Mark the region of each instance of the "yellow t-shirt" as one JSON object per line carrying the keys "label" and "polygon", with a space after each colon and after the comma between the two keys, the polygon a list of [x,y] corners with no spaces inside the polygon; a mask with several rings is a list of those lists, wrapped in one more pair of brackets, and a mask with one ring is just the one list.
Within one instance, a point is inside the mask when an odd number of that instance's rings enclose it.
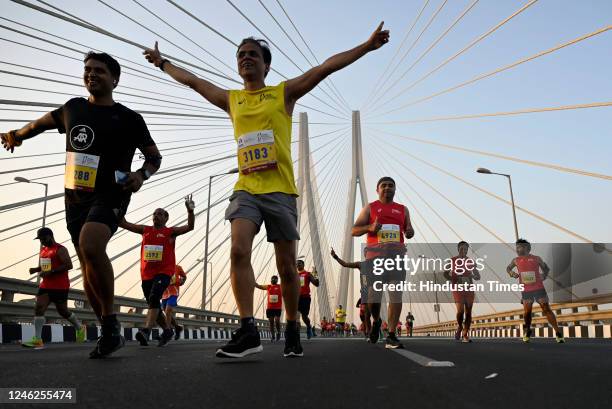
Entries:
{"label": "yellow t-shirt", "polygon": [[346,319],[346,311],[343,309],[336,309],[335,314],[337,323],[345,323]]}
{"label": "yellow t-shirt", "polygon": [[229,95],[230,116],[233,122],[234,134],[237,144],[239,178],[234,188],[235,191],[241,190],[254,194],[260,194],[280,192],[297,196],[291,153],[291,141],[292,119],[286,112],[284,95],[285,81],[275,86],[268,86],[255,91],[239,90],[230,90]]}

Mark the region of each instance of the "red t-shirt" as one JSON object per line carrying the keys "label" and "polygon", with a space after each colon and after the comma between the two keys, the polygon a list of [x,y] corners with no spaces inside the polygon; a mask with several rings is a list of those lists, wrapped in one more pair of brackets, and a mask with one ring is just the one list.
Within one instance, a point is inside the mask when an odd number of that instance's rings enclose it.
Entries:
{"label": "red t-shirt", "polygon": [[540,272],[539,257],[531,255],[523,256],[516,257],[514,261],[517,267],[519,278],[519,282],[524,285],[524,291],[527,292],[544,289],[543,281]]}
{"label": "red t-shirt", "polygon": [[175,239],[172,234],[174,229],[167,227],[157,229],[151,226],[145,226],[142,237],[141,254],[141,280],[148,280],[152,279],[159,274],[165,274],[171,276],[175,273]]}
{"label": "red t-shirt", "polygon": [[310,276],[311,278],[310,272],[304,270],[300,272],[298,272],[299,276],[300,284],[300,297],[310,297]]}
{"label": "red t-shirt", "polygon": [[[56,242],[54,245],[48,247],[44,246],[40,249],[39,258],[39,264],[43,272],[58,268],[62,263],[57,253],[60,248],[65,248]],[[70,282],[68,276],[68,270],[61,272],[57,272],[49,276],[42,278],[42,282],[40,284],[40,288],[47,289],[64,290],[68,290],[70,286]]]}
{"label": "red t-shirt", "polygon": [[[451,284],[469,284],[472,277],[473,270],[475,266],[475,262],[471,259],[466,257],[461,259],[458,255],[451,258],[452,262],[451,275]],[[452,291],[458,293],[474,293],[474,291],[466,290],[464,291]],[[472,260],[469,262],[466,260]]]}
{"label": "red t-shirt", "polygon": [[175,273],[172,278],[169,286],[167,287],[162,296],[162,299],[167,299],[172,296],[179,296],[180,291],[180,287],[181,277],[186,278],[186,274],[180,265],[176,265],[175,269]]}
{"label": "red t-shirt", "polygon": [[367,232],[367,244],[366,259],[371,259],[386,254],[381,251],[376,251],[377,248],[382,249],[396,248],[403,249],[405,225],[405,206],[394,202],[384,204],[378,200],[369,204],[370,210],[369,224],[372,224],[377,219],[378,223],[382,225],[381,229],[376,233]]}
{"label": "red t-shirt", "polygon": [[278,284],[273,285],[272,283],[267,286],[267,309],[271,309],[276,310],[282,309],[282,301],[281,286]]}

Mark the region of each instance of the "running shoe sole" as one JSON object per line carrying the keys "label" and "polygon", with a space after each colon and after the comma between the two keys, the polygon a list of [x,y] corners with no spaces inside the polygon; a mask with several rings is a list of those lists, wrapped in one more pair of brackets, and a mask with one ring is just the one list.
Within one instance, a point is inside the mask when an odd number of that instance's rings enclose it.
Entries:
{"label": "running shoe sole", "polygon": [[403,345],[400,344],[400,345],[385,344],[385,348],[388,349],[403,349]]}
{"label": "running shoe sole", "polygon": [[22,344],[23,347],[36,350],[40,350],[45,348],[43,344],[43,346],[33,346]]}
{"label": "running shoe sole", "polygon": [[251,348],[239,353],[232,353],[226,352],[219,348],[216,352],[216,357],[223,358],[242,358],[252,354],[260,353],[263,351],[263,347],[264,346],[260,345],[259,346]]}
{"label": "running shoe sole", "polygon": [[283,356],[287,358],[298,357],[303,357],[303,352],[299,353],[291,351],[292,352],[286,353],[284,353]]}
{"label": "running shoe sole", "polygon": [[91,352],[90,353],[89,358],[92,359],[101,359],[113,353],[122,348],[125,344],[125,338],[122,336],[120,336],[120,343],[119,343],[112,349],[103,354],[99,351],[98,345],[97,343],[95,349]]}

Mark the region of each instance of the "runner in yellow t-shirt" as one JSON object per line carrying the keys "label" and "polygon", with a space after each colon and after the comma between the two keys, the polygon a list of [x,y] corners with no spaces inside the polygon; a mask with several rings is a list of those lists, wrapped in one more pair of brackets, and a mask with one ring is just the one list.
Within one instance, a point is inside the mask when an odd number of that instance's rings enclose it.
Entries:
{"label": "runner in yellow t-shirt", "polygon": [[335,55],[301,75],[274,86],[267,86],[264,81],[270,69],[272,56],[267,42],[250,37],[241,40],[236,53],[238,71],[245,88],[238,90],[225,90],[175,65],[162,57],[157,46],[144,52],[147,59],[177,81],[192,88],[211,103],[226,112],[232,120],[237,147],[237,156],[240,173],[225,216],[231,223],[231,282],[241,320],[241,328],[234,333],[231,342],[216,351],[218,357],[242,357],[263,351],[253,314],[254,275],[251,260],[252,243],[262,224],[265,223],[268,241],[274,243],[287,320],[284,357],[304,356],[297,324],[299,283],[296,269],[296,241],[300,239],[297,227],[296,189],[291,156],[291,118],[296,102],[314,88],[329,75],[351,64],[369,52],[378,49],[389,41],[389,34],[381,22],[369,39],[352,49]]}

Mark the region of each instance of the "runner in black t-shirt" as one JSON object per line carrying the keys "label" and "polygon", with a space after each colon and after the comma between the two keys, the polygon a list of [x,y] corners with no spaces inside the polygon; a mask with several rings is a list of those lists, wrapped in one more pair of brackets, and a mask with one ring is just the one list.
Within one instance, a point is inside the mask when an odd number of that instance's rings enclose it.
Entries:
{"label": "runner in black t-shirt", "polygon": [[[114,287],[114,276],[111,263],[106,253],[106,246],[127,209],[131,193],[138,191],[142,185],[161,165],[161,157],[142,117],[137,113],[114,101],[112,93],[119,81],[120,67],[117,61],[107,54],[90,52],[86,56],[84,62],[84,83],[90,95],[88,99],[78,98],[71,99],[59,108],[28,124],[20,129],[0,134],[2,145],[11,152],[24,141],[52,128],[66,134],[65,204],[67,227],[80,260],[85,292],[102,326],[102,335],[90,357],[96,358],[108,355],[123,346],[124,340],[120,333],[120,326],[113,311]],[[141,169],[131,173],[132,159],[137,148],[145,155],[145,161]]]}

